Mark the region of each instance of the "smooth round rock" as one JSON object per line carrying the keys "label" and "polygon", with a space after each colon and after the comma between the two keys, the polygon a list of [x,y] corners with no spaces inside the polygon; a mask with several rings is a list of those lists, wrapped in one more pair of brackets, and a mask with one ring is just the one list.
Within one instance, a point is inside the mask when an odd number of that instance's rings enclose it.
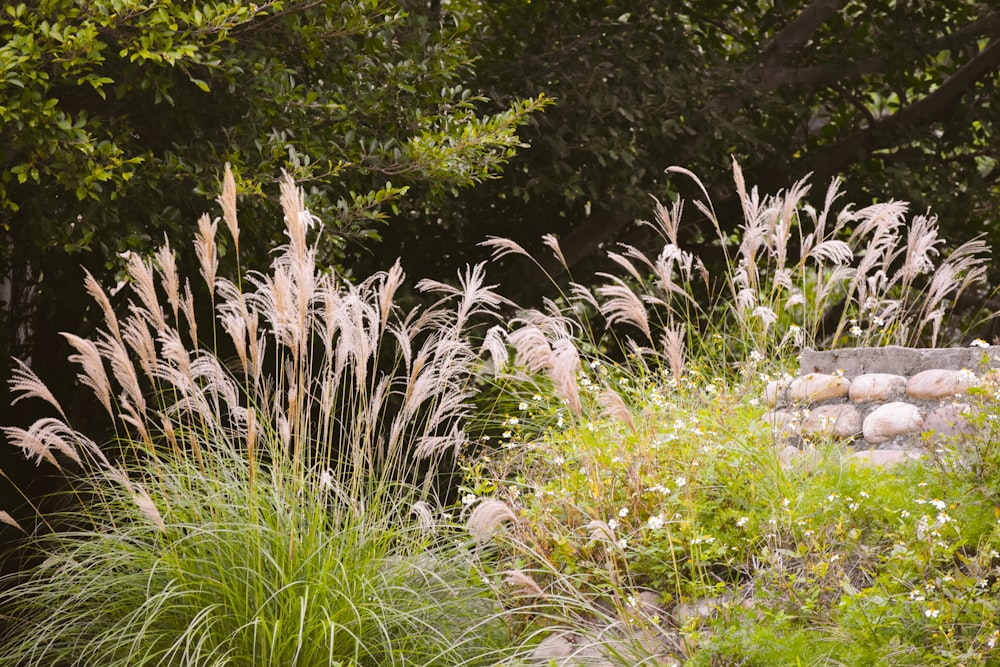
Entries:
{"label": "smooth round rock", "polygon": [[909,397],[916,400],[938,400],[962,394],[977,383],[975,374],[968,371],[963,371],[943,369],[932,369],[918,373],[910,378],[906,386],[906,392]]}
{"label": "smooth round rock", "polygon": [[771,408],[776,407],[779,403],[784,404],[786,400],[786,396],[788,384],[788,380],[773,380],[766,383],[764,390],[764,404]]}
{"label": "smooth round rock", "polygon": [[975,428],[970,421],[971,409],[967,404],[949,404],[936,408],[924,419],[923,430],[932,434],[933,439],[948,439],[975,434]]}
{"label": "smooth round rock", "polygon": [[801,429],[803,433],[823,437],[834,437],[843,438],[852,437],[861,433],[862,429],[862,420],[859,411],[852,404],[836,404],[832,405],[823,405],[811,409],[807,417],[803,420]]}
{"label": "smooth round rock", "polygon": [[884,404],[871,412],[864,420],[862,430],[864,437],[869,443],[876,444],[888,441],[897,436],[911,434],[920,432],[923,427],[923,419],[918,409],[911,404],[897,401]]}
{"label": "smooth round rock", "polygon": [[860,465],[882,468],[888,468],[911,461],[920,459],[919,455],[911,451],[896,449],[887,449],[883,450],[865,450],[853,452],[850,458]]}
{"label": "smooth round rock", "polygon": [[907,378],[900,375],[885,373],[872,373],[858,376],[853,379],[849,390],[849,398],[855,402],[878,401],[885,401],[903,397],[905,393]]}
{"label": "smooth round rock", "polygon": [[788,400],[795,402],[816,402],[848,395],[851,381],[841,376],[818,373],[809,373],[792,381],[788,388]]}
{"label": "smooth round rock", "polygon": [[799,423],[795,415],[791,412],[784,410],[773,410],[764,414],[761,418],[761,422],[770,429],[773,436],[781,438],[787,438],[796,435],[798,431]]}
{"label": "smooth round rock", "polygon": [[777,454],[779,465],[783,468],[790,468],[796,465],[801,456],[801,451],[796,447],[792,445],[785,445]]}

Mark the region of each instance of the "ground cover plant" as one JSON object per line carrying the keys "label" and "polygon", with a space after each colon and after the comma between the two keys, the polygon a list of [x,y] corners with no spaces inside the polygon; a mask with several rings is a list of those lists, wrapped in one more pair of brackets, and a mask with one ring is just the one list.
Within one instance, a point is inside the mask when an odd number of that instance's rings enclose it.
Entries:
{"label": "ground cover plant", "polygon": [[[683,206],[656,208],[665,246],[655,260],[628,246],[610,256],[625,272],[593,290],[575,283],[542,311],[523,313],[507,338],[516,353],[501,384],[515,395],[497,418],[501,447],[490,462],[468,461],[467,503],[484,494],[504,500],[519,516],[506,543],[507,564],[541,610],[575,619],[576,645],[604,646],[609,627],[632,638],[627,656],[602,655],[611,664],[633,664],[638,651],[655,664],[731,665],[996,664],[999,621],[995,600],[999,534],[993,437],[998,387],[982,377],[979,436],[929,449],[927,460],[889,470],[858,467],[842,443],[804,440],[798,464],[783,458],[779,440],[761,417],[765,381],[794,369],[796,355],[806,343],[832,346],[933,343],[961,329],[951,311],[955,296],[981,276],[987,248],[975,240],[946,253],[931,217],[906,218],[906,205],[898,202],[834,211],[838,183],[831,185],[821,212],[803,205],[804,182],[773,198],[746,189],[738,165],[734,165],[735,184],[744,203],[745,227],[731,250],[728,275],[709,277],[698,260],[675,245]],[[499,254],[526,252],[505,239],[487,242]],[[601,320],[620,325],[611,334],[595,323]],[[713,219],[711,204],[699,203],[700,213]],[[546,240],[558,257],[558,243]]]}
{"label": "ground cover plant", "polygon": [[[697,257],[676,246],[683,205],[657,206],[655,223],[665,242],[653,257],[627,246],[610,255],[620,272],[600,275],[601,284],[569,283],[538,309],[517,309],[487,284],[483,264],[462,271],[457,287],[427,280],[415,283],[430,305],[403,310],[396,296],[405,282],[399,264],[356,284],[315,266],[315,222],[289,178],[282,185],[287,238],[268,270],[218,275],[217,224],[223,222],[239,254],[235,183],[227,174],[221,198],[222,220],[200,219],[195,247],[214,319],[199,319],[191,285],[180,279],[170,247],[127,263],[132,299],[125,317],[115,314],[101,285],[89,278],[85,286],[105,314],[104,328],[91,340],[67,334],[81,379],[117,426],[117,440],[101,447],[66,423],[59,401],[27,365],[18,365],[11,385],[19,400],[46,400],[55,416],[4,433],[31,458],[62,470],[73,482],[64,514],[0,518],[25,532],[26,568],[6,578],[0,613],[9,630],[0,642],[0,665],[522,665],[526,664],[859,665],[997,664],[1000,551],[996,386],[988,376],[979,384],[979,437],[934,446],[926,460],[889,470],[852,465],[840,443],[805,440],[797,464],[783,459],[759,398],[768,378],[790,371],[803,344],[942,343],[962,328],[949,308],[981,275],[989,249],[976,239],[948,252],[928,215],[911,217],[901,202],[838,209],[835,181],[820,212],[805,206],[806,182],[768,198],[749,188],[733,165],[746,222],[738,240],[719,236],[731,270],[710,277]],[[528,253],[508,239],[487,240],[495,255]],[[465,478],[453,507],[448,501],[456,460]],[[708,196],[695,206],[713,220]],[[546,236],[546,245],[560,258],[559,241]]]}

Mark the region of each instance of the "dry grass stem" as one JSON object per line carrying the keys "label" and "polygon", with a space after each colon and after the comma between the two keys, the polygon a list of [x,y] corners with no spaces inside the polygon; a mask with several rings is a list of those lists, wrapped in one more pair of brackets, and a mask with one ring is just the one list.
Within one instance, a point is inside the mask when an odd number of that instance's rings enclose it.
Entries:
{"label": "dry grass stem", "polygon": [[0,510],[0,523],[2,523],[13,527],[25,534],[28,533],[24,529],[8,512]]}

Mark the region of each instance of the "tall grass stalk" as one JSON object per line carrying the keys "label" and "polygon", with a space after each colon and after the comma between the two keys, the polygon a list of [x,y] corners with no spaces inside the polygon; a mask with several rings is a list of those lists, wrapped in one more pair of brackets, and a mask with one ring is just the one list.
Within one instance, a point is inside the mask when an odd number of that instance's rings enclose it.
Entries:
{"label": "tall grass stalk", "polygon": [[[439,475],[466,443],[463,427],[479,352],[470,341],[479,322],[489,319],[503,302],[484,282],[483,266],[470,267],[460,277],[460,288],[424,281],[417,288],[440,297],[431,307],[402,313],[393,300],[405,277],[398,264],[355,285],[316,268],[316,249],[307,239],[311,217],[292,181],[285,177],[280,188],[288,243],[278,251],[268,272],[251,272],[234,282],[220,275],[215,220],[200,220],[195,247],[216,320],[198,323],[192,287],[178,277],[173,252],[166,244],[150,262],[133,256],[128,265],[132,298],[125,318],[118,318],[102,288],[89,275],[85,286],[104,312],[105,326],[90,340],[67,334],[81,378],[117,426],[116,451],[108,452],[70,426],[55,397],[26,365],[18,368],[11,386],[19,397],[46,400],[60,416],[3,431],[27,456],[63,467],[79,500],[64,516],[46,518],[53,530],[28,537],[28,547],[41,564],[6,579],[2,610],[9,632],[0,642],[0,665],[489,665],[511,655],[511,640],[470,540],[443,523],[430,525]],[[234,182],[228,173],[221,201],[226,225],[238,248]]]}
{"label": "tall grass stalk", "polygon": [[[948,251],[931,214],[908,217],[908,203],[893,200],[856,209],[852,203],[836,208],[841,196],[841,182],[835,179],[826,190],[822,209],[817,210],[804,201],[811,188],[806,179],[771,197],[747,187],[740,165],[733,160],[733,179],[743,218],[735,237],[724,230],[703,183],[691,171],[675,166],[666,171],[692,179],[705,197],[693,204],[712,225],[725,262],[711,266],[680,244],[679,231],[685,208],[683,199],[666,206],[656,201],[654,222],[646,223],[664,243],[654,254],[627,244],[607,253],[619,272],[598,274],[603,281],[595,287],[572,282],[558,305],[552,301],[525,319],[526,325],[545,333],[550,343],[573,331],[590,338],[581,346],[587,350],[620,350],[678,374],[686,359],[713,366],[713,372],[728,374],[750,359],[791,359],[806,346],[837,347],[889,345],[935,346],[951,342],[970,325],[950,319],[963,292],[981,287],[990,259],[990,247],[979,237]],[[523,248],[504,239],[493,238],[483,244],[497,257],[512,253],[528,255]],[[547,236],[544,243],[560,258],[558,241]],[[610,331],[594,326],[594,314],[599,314]],[[526,335],[515,331],[511,342]]]}

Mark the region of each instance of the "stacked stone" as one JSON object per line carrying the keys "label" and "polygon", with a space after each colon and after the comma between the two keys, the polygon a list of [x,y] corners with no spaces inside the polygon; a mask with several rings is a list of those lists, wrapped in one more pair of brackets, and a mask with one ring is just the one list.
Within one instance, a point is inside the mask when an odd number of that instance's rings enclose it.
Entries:
{"label": "stacked stone", "polygon": [[[1000,348],[965,350],[913,350],[902,347],[824,352],[805,351],[801,375],[784,381],[773,381],[767,385],[764,398],[770,410],[763,418],[777,435],[790,441],[837,438],[848,441],[859,450],[893,450],[911,456],[929,440],[956,438],[973,432],[970,418],[975,409],[968,394],[971,387],[981,386],[993,395],[1000,379],[1000,372],[990,368],[1000,365]],[[887,456],[870,451],[865,457],[876,462]],[[962,367],[929,367],[937,364]]]}

